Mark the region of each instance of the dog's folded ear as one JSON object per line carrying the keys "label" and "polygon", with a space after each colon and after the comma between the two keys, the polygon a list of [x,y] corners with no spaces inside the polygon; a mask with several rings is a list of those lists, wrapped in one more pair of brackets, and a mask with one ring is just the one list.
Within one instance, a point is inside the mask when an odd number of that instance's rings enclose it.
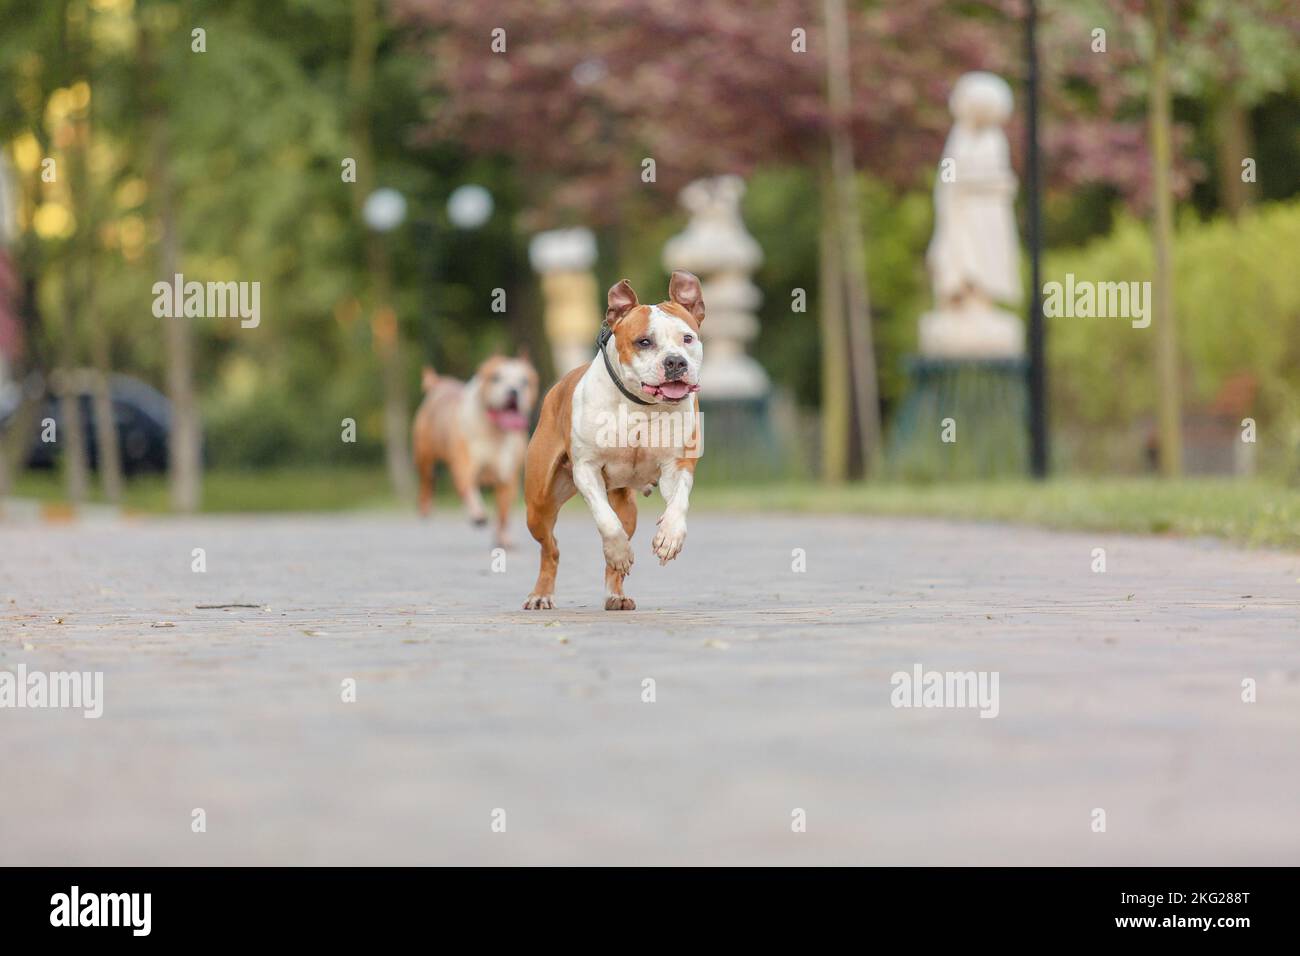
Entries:
{"label": "dog's folded ear", "polygon": [[698,323],[702,323],[705,316],[705,311],[700,280],[693,274],[683,270],[677,270],[672,273],[669,285],[669,298],[692,314]]}
{"label": "dog's folded ear", "polygon": [[627,280],[623,279],[609,289],[607,300],[608,304],[605,321],[611,327],[629,311],[639,304],[636,294]]}

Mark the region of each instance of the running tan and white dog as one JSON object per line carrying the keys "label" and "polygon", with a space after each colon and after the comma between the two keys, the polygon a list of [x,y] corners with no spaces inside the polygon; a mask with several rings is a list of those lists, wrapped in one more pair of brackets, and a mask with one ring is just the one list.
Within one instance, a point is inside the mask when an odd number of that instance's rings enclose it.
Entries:
{"label": "running tan and white dog", "polygon": [[486,360],[467,383],[437,375],[427,366],[423,374],[424,399],[413,421],[413,444],[420,481],[419,504],[421,514],[428,515],[432,507],[435,485],[435,465],[440,461],[447,463],[457,492],[476,526],[486,524],[487,517],[480,487],[493,487],[497,513],[496,543],[502,547],[510,547],[508,531],[509,510],[517,495],[531,413],[538,393],[538,374],[524,353],[514,357],[494,356]]}
{"label": "running tan and white dog", "polygon": [[559,552],[553,530],[560,507],[577,492],[586,500],[602,539],[605,560],[606,610],[635,610],[635,601],[623,593],[623,582],[634,561],[630,541],[637,524],[636,491],[648,495],[657,484],[667,504],[650,547],[662,565],[678,555],[686,538],[686,517],[700,443],[700,421],[696,397],[703,354],[700,329],[705,314],[700,282],[693,274],[678,271],[670,279],[668,300],[655,305],[641,305],[627,280],[609,289],[607,313],[595,360],[566,374],[545,396],[538,425],[528,446],[525,470],[525,496],[529,531],[542,547],[539,575],[524,609],[552,609]]}

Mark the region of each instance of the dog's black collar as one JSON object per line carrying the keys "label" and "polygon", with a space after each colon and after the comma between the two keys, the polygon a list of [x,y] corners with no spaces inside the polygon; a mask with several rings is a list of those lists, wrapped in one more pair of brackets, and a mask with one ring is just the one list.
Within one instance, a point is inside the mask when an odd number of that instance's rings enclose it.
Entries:
{"label": "dog's black collar", "polygon": [[610,378],[623,395],[634,403],[646,406],[656,403],[644,400],[630,392],[621,381],[611,362],[605,346],[612,335],[612,330],[608,324],[602,323],[597,339],[597,344]]}

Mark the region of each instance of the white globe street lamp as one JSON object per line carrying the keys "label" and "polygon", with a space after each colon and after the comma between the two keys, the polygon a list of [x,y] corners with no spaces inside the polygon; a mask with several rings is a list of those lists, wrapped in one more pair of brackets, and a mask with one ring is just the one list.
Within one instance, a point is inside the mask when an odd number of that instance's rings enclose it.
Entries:
{"label": "white globe street lamp", "polygon": [[482,226],[491,216],[494,206],[493,197],[487,189],[477,184],[468,184],[457,187],[450,195],[447,204],[447,213],[450,220],[456,227],[463,229],[476,229]]}
{"label": "white globe street lamp", "polygon": [[373,191],[365,200],[362,212],[363,218],[369,228],[377,232],[386,233],[398,227],[405,220],[407,204],[403,195],[395,189],[385,187]]}

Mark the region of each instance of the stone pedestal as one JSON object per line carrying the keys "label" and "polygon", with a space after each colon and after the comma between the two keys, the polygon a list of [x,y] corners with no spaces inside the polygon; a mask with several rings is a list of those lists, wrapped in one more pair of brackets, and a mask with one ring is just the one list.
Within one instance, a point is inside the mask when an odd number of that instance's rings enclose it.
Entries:
{"label": "stone pedestal", "polygon": [[893,419],[888,448],[888,473],[893,478],[910,481],[979,479],[1022,476],[1028,465],[1026,362],[1023,358],[991,359],[913,357],[907,363],[909,387],[901,407]]}
{"label": "stone pedestal", "polygon": [[591,270],[596,260],[596,245],[594,236],[588,229],[576,228],[539,233],[530,244],[530,261],[535,271],[539,272],[544,303],[544,328],[552,350],[555,372],[560,376],[590,360],[594,352],[594,342],[601,320],[598,304],[601,300],[595,277]]}
{"label": "stone pedestal", "polygon": [[1024,324],[1016,314],[991,306],[985,305],[932,311],[924,314],[919,321],[919,352],[927,358],[964,359],[1015,359],[1024,355]]}
{"label": "stone pedestal", "polygon": [[683,231],[665,244],[662,260],[667,271],[682,269],[692,272],[701,278],[706,314],[702,335],[707,348],[702,378],[702,401],[753,400],[767,395],[771,386],[766,372],[745,350],[759,332],[756,311],[761,302],[761,292],[749,278],[762,262],[762,249],[746,229],[740,215],[740,200],[744,193],[744,181],[732,175],[694,181],[681,192],[681,203],[693,216]]}
{"label": "stone pedestal", "polygon": [[699,397],[705,448],[699,472],[720,480],[742,481],[781,474],[782,454],[771,424],[770,404],[771,382],[766,372],[746,350],[759,332],[758,308],[763,296],[750,277],[763,261],[762,249],[743,223],[739,205],[745,189],[743,181],[734,175],[694,181],[683,190],[679,201],[692,215],[684,230],[664,244],[663,261],[666,270],[684,269],[700,276],[706,313],[701,332],[705,353]]}

